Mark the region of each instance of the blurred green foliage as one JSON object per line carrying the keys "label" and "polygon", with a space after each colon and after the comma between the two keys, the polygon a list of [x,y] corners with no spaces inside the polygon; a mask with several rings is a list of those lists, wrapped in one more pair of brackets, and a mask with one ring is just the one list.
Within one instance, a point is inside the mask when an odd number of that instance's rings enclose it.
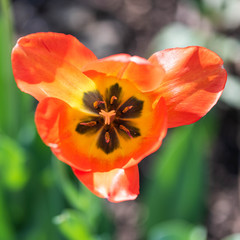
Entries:
{"label": "blurred green foliage", "polygon": [[32,102],[31,97],[23,93],[20,93],[16,86],[15,82],[12,75],[11,62],[11,52],[13,45],[13,36],[12,21],[11,6],[8,0],[1,0],[0,3],[0,53],[0,87],[1,91],[0,98],[0,107],[1,111],[0,118],[0,131],[14,138],[23,124],[27,117],[32,106],[31,105]]}
{"label": "blurred green foliage", "polygon": [[[70,240],[107,240],[114,239],[114,232],[116,227],[106,201],[96,197],[80,184],[66,165],[58,161],[41,141],[36,132],[34,124],[34,100],[26,94],[21,93],[17,88],[12,75],[10,56],[13,43],[14,32],[12,28],[11,4],[6,0],[0,0],[0,143],[0,240],[59,240],[63,239]],[[208,172],[207,155],[218,129],[214,123],[215,119],[213,115],[207,117],[196,124],[172,130],[160,150],[151,157],[155,159],[150,179],[146,180],[142,186],[141,196],[138,201],[143,207],[141,216],[145,214],[141,231],[142,239],[155,240],[206,240],[206,230],[203,226],[207,210],[205,204],[208,188]],[[222,56],[225,62],[236,62],[240,53],[240,44],[238,40],[212,32],[210,33],[173,23],[162,30],[153,41],[149,51],[152,52],[166,48],[191,45],[199,45],[207,47],[215,51]],[[231,0],[227,8],[223,6],[228,2],[223,0],[215,1],[195,0],[196,5],[201,13],[220,24],[225,24],[227,28],[232,18],[226,12],[234,7],[235,1]],[[238,76],[229,76],[227,87],[222,99],[229,105],[240,108],[239,92],[240,86]],[[232,235],[222,240],[240,240],[240,235]],[[223,15],[223,20],[219,21]]]}
{"label": "blurred green foliage", "polygon": [[83,239],[88,240],[92,240],[97,238],[94,238],[89,230],[88,223],[87,225],[86,220],[83,215],[77,213],[79,212],[72,210],[65,210],[62,214],[54,218],[54,221],[58,226],[61,231],[68,239],[73,240]]}
{"label": "blurred green foliage", "polygon": [[181,219],[196,224],[202,224],[204,219],[206,210],[204,205],[207,191],[207,186],[206,182],[208,178],[207,170],[206,155],[208,151],[207,147],[211,141],[212,135],[209,134],[209,130],[214,126],[207,126],[203,123],[183,127],[176,129],[166,140],[164,145],[172,147],[163,147],[158,154],[155,154],[155,159],[158,159],[153,166],[152,183],[145,187],[147,193],[145,194],[147,203],[149,210],[149,216],[147,224],[148,228],[150,228],[160,222],[172,219]]}
{"label": "blurred green foliage", "polygon": [[19,145],[17,142],[7,136],[1,135],[0,138],[0,161],[1,181],[5,186],[7,188],[13,191],[19,190],[25,185],[28,178],[28,176],[26,168],[26,158],[24,150]]}
{"label": "blurred green foliage", "polygon": [[206,231],[203,227],[190,224],[184,221],[177,220],[173,220],[171,221],[167,221],[159,224],[154,227],[149,231],[149,235],[148,240],[200,240],[206,240]]}
{"label": "blurred green foliage", "polygon": [[[206,231],[202,225],[206,215],[206,208],[205,204],[208,189],[207,185],[208,179],[208,167],[206,156],[213,140],[216,129],[213,123],[214,119],[211,119],[209,115],[207,119],[202,119],[200,122],[190,126],[185,126],[177,129],[171,132],[165,141],[163,147],[152,157],[155,159],[151,175],[151,179],[144,188],[144,201],[148,209],[148,215],[147,222],[145,223],[150,240],[168,240],[189,239],[206,240]],[[196,232],[195,238],[191,238],[192,232]]]}

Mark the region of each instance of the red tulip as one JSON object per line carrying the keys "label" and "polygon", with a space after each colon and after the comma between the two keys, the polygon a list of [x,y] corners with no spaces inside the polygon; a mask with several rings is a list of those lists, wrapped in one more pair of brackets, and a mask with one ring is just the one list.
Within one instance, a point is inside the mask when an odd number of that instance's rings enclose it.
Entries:
{"label": "red tulip", "polygon": [[116,202],[135,199],[139,193],[139,176],[137,164],[144,158],[158,149],[167,132],[167,128],[190,124],[200,119],[213,107],[219,98],[225,86],[227,75],[223,67],[223,61],[217,54],[205,48],[196,46],[163,50],[154,54],[147,60],[141,57],[118,54],[103,59],[99,59],[73,36],[56,33],[36,33],[20,38],[12,51],[12,64],[14,76],[18,86],[21,90],[32,95],[39,101],[35,118],[37,129],[44,142],[60,160],[71,166],[77,178],[99,197],[107,198],[109,201]]}

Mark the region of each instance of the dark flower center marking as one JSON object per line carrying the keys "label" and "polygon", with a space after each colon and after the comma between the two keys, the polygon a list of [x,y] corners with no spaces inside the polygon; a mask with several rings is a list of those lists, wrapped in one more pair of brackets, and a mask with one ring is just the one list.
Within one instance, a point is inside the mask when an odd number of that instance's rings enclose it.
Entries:
{"label": "dark flower center marking", "polygon": [[86,117],[85,120],[78,123],[75,130],[80,134],[94,134],[100,131],[97,142],[97,147],[99,148],[107,154],[111,153],[115,150],[120,147],[119,139],[118,138],[118,134],[127,140],[141,136],[139,128],[134,126],[134,121],[130,118],[136,118],[140,117],[143,107],[143,101],[138,99],[134,96],[130,97],[126,102],[122,102],[122,88],[117,83],[107,88],[104,97],[97,91],[91,91],[84,93],[83,99],[83,103],[86,108],[90,111],[99,115],[95,117]]}

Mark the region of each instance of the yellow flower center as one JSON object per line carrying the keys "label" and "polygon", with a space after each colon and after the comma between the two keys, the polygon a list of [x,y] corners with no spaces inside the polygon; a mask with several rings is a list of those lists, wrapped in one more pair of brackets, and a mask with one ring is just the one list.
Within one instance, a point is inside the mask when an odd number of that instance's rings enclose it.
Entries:
{"label": "yellow flower center", "polygon": [[78,123],[75,130],[80,134],[92,134],[99,133],[96,135],[98,138],[97,143],[97,147],[107,154],[112,152],[120,147],[119,138],[120,134],[124,139],[132,139],[141,136],[140,129],[134,126],[135,125],[133,120],[141,116],[144,102],[132,96],[127,99],[123,101],[122,98],[122,89],[117,82],[116,84],[112,85],[106,89],[106,93],[103,97],[97,90],[84,93],[83,98],[83,103],[86,109],[90,111],[94,115],[86,117],[86,120],[82,121]]}

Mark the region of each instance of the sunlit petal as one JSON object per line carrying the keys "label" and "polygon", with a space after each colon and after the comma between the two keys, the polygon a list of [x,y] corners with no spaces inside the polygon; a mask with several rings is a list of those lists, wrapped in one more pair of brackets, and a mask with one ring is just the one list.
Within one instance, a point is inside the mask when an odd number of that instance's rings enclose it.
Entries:
{"label": "sunlit petal", "polygon": [[138,166],[134,166],[126,169],[114,169],[110,171],[106,172],[83,172],[76,169],[73,169],[74,174],[76,175],[78,179],[96,195],[102,198],[106,198],[112,202],[118,202],[130,200],[134,200],[138,196],[139,192],[139,175]]}
{"label": "sunlit petal", "polygon": [[159,97],[164,97],[165,99],[168,110],[168,127],[175,127],[192,123],[198,120],[208,112],[213,107],[220,97],[225,85],[227,78],[226,70],[223,67],[223,61],[217,54],[203,47],[189,47],[183,48],[167,49],[153,54],[149,59],[150,62],[161,65],[165,70],[166,74],[158,89],[156,92]]}

